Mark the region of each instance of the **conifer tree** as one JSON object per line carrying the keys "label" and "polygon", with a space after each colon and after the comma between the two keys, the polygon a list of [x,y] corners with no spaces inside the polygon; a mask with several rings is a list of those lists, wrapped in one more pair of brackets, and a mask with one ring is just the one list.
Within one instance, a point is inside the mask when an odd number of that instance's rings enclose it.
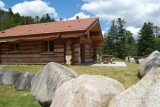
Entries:
{"label": "conifer tree", "polygon": [[138,40],[138,55],[141,56],[148,56],[151,52],[155,51],[156,47],[155,35],[154,34],[153,29],[154,25],[150,22],[146,23],[145,22],[139,33]]}
{"label": "conifer tree", "polygon": [[133,34],[129,31],[127,31],[124,27],[125,21],[120,18],[119,17],[117,21],[113,20],[112,23],[112,25],[108,32],[109,33],[105,33],[105,43],[106,43],[104,48],[104,52],[106,52],[106,54],[111,54],[115,56],[115,57],[124,58],[126,58],[124,57],[130,55],[134,55],[136,54],[135,41],[133,37]]}
{"label": "conifer tree", "polygon": [[35,18],[30,17],[32,16],[22,16],[18,13],[13,13],[12,9],[10,8],[9,7],[8,11],[5,11],[0,8],[0,31],[3,30],[13,27],[17,26],[18,25],[23,25],[37,23],[46,22],[50,22],[55,21],[55,19],[50,17],[49,14],[44,15],[42,18],[39,18],[38,16]]}

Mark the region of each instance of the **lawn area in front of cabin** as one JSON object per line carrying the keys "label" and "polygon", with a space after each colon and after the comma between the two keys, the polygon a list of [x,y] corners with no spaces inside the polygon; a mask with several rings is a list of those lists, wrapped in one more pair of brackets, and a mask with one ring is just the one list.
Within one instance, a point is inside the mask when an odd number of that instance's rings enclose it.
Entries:
{"label": "lawn area in front of cabin", "polygon": [[[95,66],[85,66],[77,65],[67,66],[75,71],[80,75],[84,74],[97,75],[101,75],[105,76],[110,77],[119,81],[120,82],[127,88],[133,85],[139,81],[140,80],[137,76],[137,72],[139,65],[140,64],[136,64],[127,62],[126,61],[127,67],[113,67]],[[40,106],[34,97],[32,96],[30,91],[16,91],[13,86],[5,86],[1,84],[0,85],[0,107],[2,106],[5,107],[40,107]],[[11,70],[16,70],[22,72],[35,72],[35,73],[41,70],[45,65],[1,65],[4,69]]]}

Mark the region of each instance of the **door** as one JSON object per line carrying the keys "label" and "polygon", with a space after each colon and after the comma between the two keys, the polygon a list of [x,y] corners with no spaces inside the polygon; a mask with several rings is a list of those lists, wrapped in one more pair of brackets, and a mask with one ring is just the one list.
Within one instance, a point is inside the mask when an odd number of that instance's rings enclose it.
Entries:
{"label": "door", "polygon": [[85,44],[81,44],[81,63],[84,63],[85,61]]}

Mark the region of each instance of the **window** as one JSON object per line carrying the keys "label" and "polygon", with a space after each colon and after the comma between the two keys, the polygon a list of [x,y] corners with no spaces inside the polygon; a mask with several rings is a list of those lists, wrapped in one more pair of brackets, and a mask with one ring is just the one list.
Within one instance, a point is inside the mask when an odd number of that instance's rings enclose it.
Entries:
{"label": "window", "polygon": [[11,44],[11,51],[18,51],[19,49],[19,43],[13,43],[15,44]]}
{"label": "window", "polygon": [[47,52],[53,52],[54,50],[54,41],[45,41],[44,44],[44,51]]}

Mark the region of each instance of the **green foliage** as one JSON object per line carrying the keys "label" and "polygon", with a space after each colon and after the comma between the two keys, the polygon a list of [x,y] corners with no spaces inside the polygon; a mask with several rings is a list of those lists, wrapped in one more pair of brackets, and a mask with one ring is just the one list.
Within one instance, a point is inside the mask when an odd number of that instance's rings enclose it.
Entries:
{"label": "green foliage", "polygon": [[100,57],[101,56],[105,54],[105,48],[103,47],[99,47],[97,53]]}
{"label": "green foliage", "polygon": [[160,37],[156,37],[156,50],[160,51]]}
{"label": "green foliage", "polygon": [[154,25],[150,22],[146,23],[145,22],[139,33],[140,36],[138,36],[138,45],[137,43],[138,47],[138,55],[141,56],[147,56],[152,52],[156,50],[156,43],[155,36],[153,31]]}
{"label": "green foliage", "polygon": [[40,19],[40,23],[49,22],[51,22],[56,21],[50,17],[49,14],[47,14],[41,17],[43,18]]}
{"label": "green foliage", "polygon": [[31,16],[20,16],[20,14],[19,13],[15,13],[15,15],[12,11],[10,7],[9,10],[10,11],[5,11],[1,9],[0,10],[0,30],[2,30],[17,26],[18,25],[22,25],[35,23],[34,22],[33,18],[29,17]]}
{"label": "green foliage", "polygon": [[124,58],[126,56],[131,55],[135,55],[136,53],[136,48],[135,41],[132,35],[134,35],[129,31],[127,31],[124,27],[125,21],[120,18],[119,17],[117,21],[113,20],[112,22],[112,26],[111,27],[107,33],[105,33],[105,44],[106,42],[104,49],[106,53],[107,54],[111,54],[115,56],[116,57],[120,58]]}
{"label": "green foliage", "polygon": [[133,37],[133,35],[130,31],[126,31],[125,34],[126,34],[125,37],[126,35],[125,46],[127,55],[137,55],[137,49],[136,45],[135,40]]}
{"label": "green foliage", "polygon": [[18,25],[24,25],[38,23],[50,22],[55,21],[53,17],[52,19],[49,15],[50,14],[47,14],[40,18],[37,16],[34,18],[33,18],[30,16],[20,16],[20,14],[18,13],[13,13],[12,9],[10,7],[8,11],[5,11],[0,8],[0,31],[3,30],[14,27]]}

